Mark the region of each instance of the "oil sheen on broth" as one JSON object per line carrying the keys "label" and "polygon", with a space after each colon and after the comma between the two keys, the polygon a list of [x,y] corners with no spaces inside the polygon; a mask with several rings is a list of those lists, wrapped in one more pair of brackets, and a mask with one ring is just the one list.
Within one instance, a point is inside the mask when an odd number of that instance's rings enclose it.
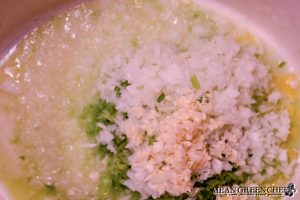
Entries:
{"label": "oil sheen on broth", "polygon": [[[108,3],[108,1],[101,1],[92,3],[85,3],[55,18],[26,36],[17,46],[15,51],[10,56],[0,67],[0,133],[1,137],[0,146],[0,179],[8,189],[14,199],[42,199],[46,197],[56,199],[93,199],[97,191],[99,175],[103,169],[104,162],[96,156],[87,136],[78,125],[78,117],[86,103],[90,101],[96,93],[96,79],[101,70],[99,68],[104,60],[109,59],[113,54],[121,52],[126,53],[128,47],[133,48],[138,45],[137,39],[146,41],[148,40],[164,38],[164,33],[171,29],[176,28],[183,34],[188,34],[188,29],[182,30],[182,27],[189,27],[189,18],[181,13],[177,14],[182,18],[179,25],[174,22],[159,20],[159,13],[162,8],[154,0],[151,4],[140,0],[138,4],[128,7],[130,15],[124,13],[123,8],[114,3]],[[295,81],[297,77],[284,68],[278,68],[279,59],[271,54],[262,56],[266,63],[274,68],[274,80],[280,91],[291,99],[288,109],[292,120],[292,127],[288,142],[281,144],[287,147],[290,158],[296,158],[297,135],[300,125],[295,119],[300,119],[299,104],[299,87],[292,88],[287,82]],[[239,43],[248,43],[259,42],[250,33],[232,24],[236,29],[233,34]],[[53,182],[57,194],[54,198],[51,195]],[[153,9],[152,14],[144,14],[145,9]],[[155,32],[147,32],[148,27],[158,30]],[[144,24],[137,28],[134,24]]]}

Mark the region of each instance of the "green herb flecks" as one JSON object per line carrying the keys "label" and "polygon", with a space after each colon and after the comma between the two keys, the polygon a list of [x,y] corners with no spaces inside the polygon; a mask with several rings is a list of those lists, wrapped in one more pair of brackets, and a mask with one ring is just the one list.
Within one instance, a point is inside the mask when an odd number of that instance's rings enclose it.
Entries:
{"label": "green herb flecks", "polygon": [[267,101],[267,95],[256,95],[256,94],[252,96],[252,99],[255,100],[255,103],[251,104],[251,108],[254,112],[258,113],[259,112],[259,108],[263,103]]}
{"label": "green herb flecks", "polygon": [[153,135],[149,137],[148,140],[148,145],[153,145],[154,142],[156,142],[156,135]]}
{"label": "green herb flecks", "polygon": [[105,157],[106,156],[111,153],[107,148],[107,146],[103,144],[100,144],[98,147],[96,152],[97,154],[100,158],[100,159],[104,159]]}
{"label": "green herb flecks", "polygon": [[164,92],[162,92],[158,97],[156,100],[159,104],[160,103],[164,100],[166,96]]}
{"label": "green herb flecks", "polygon": [[202,104],[208,104],[209,103],[209,99],[205,96],[201,96],[197,98],[197,101],[201,103]]}
{"label": "green herb flecks", "polygon": [[132,192],[131,195],[131,196],[130,200],[140,200],[141,198],[141,197],[140,193],[136,192]]}
{"label": "green herb flecks", "polygon": [[120,84],[121,87],[125,88],[131,85],[128,81],[129,80],[124,80],[126,81],[121,81]]}
{"label": "green herb flecks", "polygon": [[193,19],[197,19],[204,20],[206,19],[206,14],[203,12],[198,10],[193,12],[192,11],[192,15]]}
{"label": "green herb flecks", "polygon": [[122,94],[121,91],[121,90],[126,88],[127,87],[131,85],[128,80],[124,80],[126,81],[119,81],[120,84],[114,87],[114,92],[115,90],[116,97],[120,98]]}
{"label": "green herb flecks", "polygon": [[222,186],[231,186],[235,184],[239,185],[245,182],[252,175],[245,173],[244,173],[240,176],[238,176],[234,173],[238,170],[236,169],[231,170],[233,171],[223,171],[219,174],[212,177],[202,182],[199,182],[195,183],[194,187],[196,187],[200,188],[200,190],[197,195],[196,199],[201,200],[215,200],[216,198],[215,194],[213,192],[214,188],[216,188]]}
{"label": "green herb flecks", "polygon": [[284,61],[280,61],[277,66],[279,67],[277,68],[284,68],[282,67],[286,66],[286,62]]}
{"label": "green herb flecks", "polygon": [[105,125],[110,125],[114,123],[115,118],[117,111],[114,104],[106,101],[106,100],[99,99],[86,106],[83,110],[83,111],[79,117],[81,126],[83,127],[86,133],[90,136],[94,137],[98,134],[101,129],[101,128],[96,124],[101,123]]}
{"label": "green herb flecks", "polygon": [[139,199],[139,193],[130,191],[127,187],[123,185],[124,181],[128,178],[127,176],[127,172],[130,167],[127,157],[132,153],[126,147],[127,143],[127,139],[125,136],[119,137],[121,136],[115,136],[113,142],[116,153],[112,153],[108,151],[106,155],[107,157],[107,165],[106,170],[100,177],[98,197],[99,200],[111,199],[114,200],[118,199],[122,196],[131,195],[131,199],[136,200],[134,199]]}
{"label": "green herb flecks", "polygon": [[128,118],[128,113],[126,112],[121,112],[121,115],[124,120],[128,119],[129,117]]}
{"label": "green herb flecks", "polygon": [[121,88],[119,86],[115,86],[114,90],[116,94],[116,95],[119,99],[121,96]]}
{"label": "green herb flecks", "polygon": [[[96,155],[98,155],[100,159],[106,159],[107,166],[106,167],[106,171],[102,173],[100,177],[99,183],[98,200],[104,200],[109,199],[116,200],[123,196],[131,195],[131,199],[135,200],[139,198],[139,193],[130,191],[127,187],[123,185],[124,181],[128,178],[127,176],[127,172],[130,167],[128,161],[128,157],[131,153],[129,149],[125,148],[128,142],[126,136],[122,135],[123,136],[118,135],[114,132],[111,133],[114,135],[113,144],[114,148],[117,152],[113,153],[107,148],[107,145],[100,144],[96,150]],[[109,125],[113,124],[117,113],[117,111],[114,104],[98,98],[93,102],[84,108],[82,113],[80,116],[80,121],[86,133],[90,136],[95,137],[102,129],[96,124],[101,123],[104,125]],[[129,83],[124,81],[123,86],[126,87]],[[122,113],[124,115],[128,117],[128,114]],[[52,186],[48,186],[49,191]]]}
{"label": "green herb flecks", "polygon": [[200,84],[196,75],[194,73],[191,78],[192,87],[197,90],[201,89],[200,88]]}
{"label": "green herb flecks", "polygon": [[57,190],[54,184],[44,184],[44,192],[48,195],[55,195],[57,192]]}

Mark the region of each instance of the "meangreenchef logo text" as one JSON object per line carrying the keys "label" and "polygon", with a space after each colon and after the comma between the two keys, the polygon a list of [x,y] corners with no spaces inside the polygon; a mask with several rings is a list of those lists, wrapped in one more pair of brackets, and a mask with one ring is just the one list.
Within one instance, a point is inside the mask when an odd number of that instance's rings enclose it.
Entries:
{"label": "meangreenchef logo text", "polygon": [[213,189],[213,193],[217,195],[237,196],[276,196],[281,197],[286,196],[293,197],[296,192],[296,188],[294,183],[289,183],[288,186],[284,187],[278,187],[274,186],[268,187],[237,187],[233,186],[229,187],[230,186],[218,187]]}

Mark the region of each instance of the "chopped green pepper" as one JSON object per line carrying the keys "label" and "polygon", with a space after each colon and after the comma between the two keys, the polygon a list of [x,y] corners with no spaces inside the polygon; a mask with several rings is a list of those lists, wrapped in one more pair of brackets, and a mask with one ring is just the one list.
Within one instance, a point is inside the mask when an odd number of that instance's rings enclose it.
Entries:
{"label": "chopped green pepper", "polygon": [[129,118],[128,115],[128,113],[126,112],[121,112],[122,118],[125,120]]}
{"label": "chopped green pepper", "polygon": [[124,80],[126,81],[121,81],[120,84],[121,87],[125,88],[131,85],[128,81],[129,80]]}
{"label": "chopped green pepper", "polygon": [[148,141],[148,145],[153,145],[154,142],[156,142],[156,135],[153,135],[149,137]]}
{"label": "chopped green pepper", "polygon": [[[127,172],[130,167],[127,157],[132,153],[126,148],[127,142],[127,138],[124,136],[115,136],[113,142],[115,150],[116,148],[116,153],[107,153],[107,164],[106,171],[100,176],[99,189],[99,194],[98,196],[100,200],[110,199],[115,200],[127,193],[132,193],[132,198],[137,197],[137,194],[133,194],[127,187],[122,184],[127,178]],[[133,192],[136,193],[138,192]]]}
{"label": "chopped green pepper", "polygon": [[158,97],[156,101],[159,103],[163,101],[165,98],[166,97],[164,92],[162,92]]}
{"label": "chopped green pepper", "polygon": [[115,86],[114,90],[116,94],[116,95],[119,99],[121,96],[121,88],[119,86]]}
{"label": "chopped green pepper", "polygon": [[97,135],[101,129],[100,128],[100,127],[96,124],[101,123],[105,125],[110,125],[114,123],[114,121],[117,111],[114,104],[112,103],[107,102],[106,100],[99,99],[84,108],[79,118],[81,124],[85,130],[85,131],[89,136],[93,136],[93,137]]}
{"label": "chopped green pepper", "polygon": [[194,73],[191,78],[191,82],[194,89],[199,90],[200,88],[200,84],[198,80],[196,75]]}
{"label": "chopped green pepper", "polygon": [[278,68],[283,68],[286,64],[286,62],[284,61],[280,61],[278,64]]}
{"label": "chopped green pepper", "polygon": [[235,168],[231,170],[233,171],[222,171],[221,173],[214,176],[202,182],[196,182],[194,186],[195,187],[199,187],[200,191],[198,192],[197,197],[196,199],[201,200],[206,200],[208,199],[215,200],[216,198],[215,194],[213,193],[213,189],[222,186],[231,186],[235,184],[239,185],[247,180],[251,174],[245,173],[244,172],[241,176],[237,176],[235,173],[238,169]]}
{"label": "chopped green pepper", "polygon": [[267,101],[267,95],[256,95],[256,94],[252,96],[252,99],[256,100],[255,101],[255,103],[251,104],[251,108],[254,112],[258,113],[259,111],[259,109],[260,105],[261,105],[265,102]]}

